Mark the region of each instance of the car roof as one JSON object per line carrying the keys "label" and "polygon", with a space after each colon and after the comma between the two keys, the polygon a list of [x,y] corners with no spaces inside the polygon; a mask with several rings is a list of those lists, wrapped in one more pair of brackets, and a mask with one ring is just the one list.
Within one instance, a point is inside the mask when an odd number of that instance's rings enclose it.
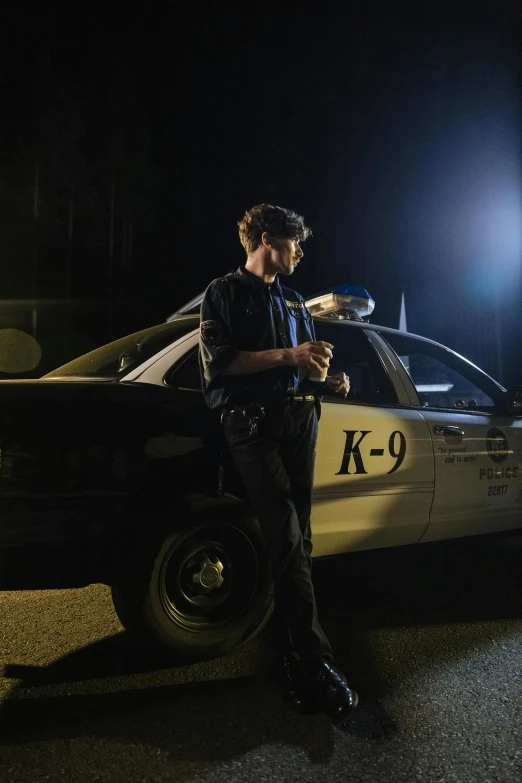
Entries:
{"label": "car roof", "polygon": [[314,322],[318,323],[334,325],[342,327],[351,327],[368,329],[368,330],[394,334],[406,337],[410,337],[431,343],[447,350],[453,350],[446,346],[431,339],[411,332],[384,326],[366,321],[362,321],[350,319],[340,319],[330,318],[323,316],[313,316]]}
{"label": "car roof", "polygon": [[[419,339],[455,353],[451,348],[424,336],[398,329],[368,322],[363,320],[345,319],[334,318],[317,315],[312,317],[315,323],[327,324],[342,328],[350,327],[367,329],[373,331],[392,334]],[[168,322],[181,320],[188,321],[193,320],[195,328],[196,328],[200,320],[199,314],[178,314],[170,317]]]}

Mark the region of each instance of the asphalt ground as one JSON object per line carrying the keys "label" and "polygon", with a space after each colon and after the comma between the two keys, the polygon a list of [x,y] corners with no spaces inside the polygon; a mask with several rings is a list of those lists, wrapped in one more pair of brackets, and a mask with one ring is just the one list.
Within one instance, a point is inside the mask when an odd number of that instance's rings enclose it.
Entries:
{"label": "asphalt ground", "polygon": [[4,669],[0,682],[0,782],[167,781],[236,782],[322,781],[478,783],[522,781],[522,535],[502,541],[482,540],[359,554],[316,563],[314,572],[321,617],[342,666],[362,698],[357,712],[340,727],[333,727],[324,716],[297,717],[282,703],[274,672],[269,626],[260,637],[224,659],[176,668],[159,668],[122,629],[113,610],[108,589],[98,584],[81,590],[0,593],[0,660]]}

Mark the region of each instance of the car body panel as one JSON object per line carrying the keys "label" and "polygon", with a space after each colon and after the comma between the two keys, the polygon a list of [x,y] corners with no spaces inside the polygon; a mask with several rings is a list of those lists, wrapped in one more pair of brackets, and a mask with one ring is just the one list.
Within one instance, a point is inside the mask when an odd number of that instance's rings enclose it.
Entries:
{"label": "car body panel", "polygon": [[184,356],[187,350],[195,347],[198,343],[199,329],[195,329],[158,353],[149,359],[137,368],[124,377],[126,382],[134,381],[142,383],[150,383],[161,386],[163,377],[167,371],[173,364]]}
{"label": "car body panel", "polygon": [[138,383],[147,384],[164,385],[164,380],[167,373],[176,363],[184,358],[188,352],[198,347],[199,330],[195,330],[178,342],[173,347],[165,350],[147,363],[140,371],[136,370],[132,375],[132,380]]}
{"label": "car body panel", "polygon": [[[437,392],[433,386],[417,385],[404,363],[408,357],[398,357],[395,353],[395,368],[409,392],[414,408],[421,412],[428,425],[433,445],[435,468],[435,490],[429,525],[421,541],[426,543],[432,541],[508,530],[522,527],[522,419],[508,414],[505,410],[507,395],[503,387],[466,359],[445,346],[415,335],[408,335],[408,340],[417,346],[418,350],[432,352],[445,362],[450,373],[457,372],[450,380],[464,382],[464,388]],[[474,392],[483,403],[490,402],[490,410],[461,410]],[[395,330],[381,329],[379,334],[383,351],[393,356],[395,352],[383,337],[400,334]],[[479,407],[478,403],[469,401],[473,407]]]}
{"label": "car body panel", "polygon": [[[199,383],[197,316],[182,316],[181,337],[172,323],[172,343],[164,344],[165,327],[152,328],[149,343],[147,330],[137,333],[144,352],[144,360],[128,370],[123,362],[114,378],[92,376],[81,377],[81,361],[61,377],[59,369],[49,377],[34,381],[0,381],[0,552],[58,550],[104,552],[133,515],[137,506],[175,521],[180,498],[194,493],[215,496],[221,434],[214,415],[206,408]],[[506,390],[464,359],[438,343],[409,334],[421,345],[436,347],[466,372],[472,372],[492,389],[499,408],[489,412],[426,407],[407,367],[388,341],[402,332],[364,322],[335,322],[315,318],[319,340],[324,329],[333,329],[334,355],[340,363],[336,369],[353,366],[353,389],[347,400],[324,396],[321,407],[312,511],[312,531],[316,558],[354,550],[404,545],[522,527],[522,417],[511,418],[501,409]],[[240,497],[245,494],[228,460],[225,472],[225,492]],[[373,373],[378,382],[372,398],[364,399],[363,381],[355,376]],[[363,367],[350,365],[350,341],[362,349],[368,363]],[[461,427],[462,439],[435,433],[434,427]],[[152,354],[159,333],[162,348]],[[142,522],[146,531],[147,513]]]}
{"label": "car body panel", "polygon": [[[435,466],[435,496],[428,529],[421,540],[425,542],[504,530],[520,527],[522,519],[522,421],[505,416],[474,413],[427,411],[422,413],[429,426],[433,442]],[[462,436],[437,434],[434,430],[448,425],[460,428]],[[506,447],[497,448],[498,432],[505,436]]]}
{"label": "car body panel", "polygon": [[1,435],[0,492],[0,548],[81,547],[101,547],[106,544],[115,523],[131,500],[151,486],[169,458],[171,468],[186,485],[190,487],[190,465],[195,472],[197,452],[203,451],[203,425],[201,414],[191,415],[191,400],[174,390],[148,385],[91,381],[45,381],[0,383],[0,429]]}
{"label": "car body panel", "polygon": [[417,543],[428,525],[434,485],[433,451],[428,427],[421,414],[415,411],[405,411],[389,407],[381,409],[368,405],[339,404],[327,401],[322,403],[322,414],[319,429],[314,487],[312,525],[315,556],[335,554],[347,551]]}

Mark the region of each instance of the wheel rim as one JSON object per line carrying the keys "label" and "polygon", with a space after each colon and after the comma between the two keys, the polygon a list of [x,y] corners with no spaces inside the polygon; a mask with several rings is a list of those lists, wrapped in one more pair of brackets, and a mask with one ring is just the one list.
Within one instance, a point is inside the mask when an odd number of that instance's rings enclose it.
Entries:
{"label": "wheel rim", "polygon": [[187,631],[195,633],[207,633],[232,623],[244,614],[255,595],[259,579],[259,567],[258,556],[250,538],[241,530],[230,523],[218,526],[204,525],[177,538],[173,541],[164,555],[158,577],[159,596],[163,610],[171,622]]}

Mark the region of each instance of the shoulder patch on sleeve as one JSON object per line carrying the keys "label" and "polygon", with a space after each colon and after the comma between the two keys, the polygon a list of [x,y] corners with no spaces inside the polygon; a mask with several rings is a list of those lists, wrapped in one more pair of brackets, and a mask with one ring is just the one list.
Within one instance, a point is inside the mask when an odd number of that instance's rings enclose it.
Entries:
{"label": "shoulder patch on sleeve", "polygon": [[223,326],[219,321],[213,320],[206,320],[201,323],[200,328],[201,338],[204,344],[214,347],[219,344],[223,336]]}

